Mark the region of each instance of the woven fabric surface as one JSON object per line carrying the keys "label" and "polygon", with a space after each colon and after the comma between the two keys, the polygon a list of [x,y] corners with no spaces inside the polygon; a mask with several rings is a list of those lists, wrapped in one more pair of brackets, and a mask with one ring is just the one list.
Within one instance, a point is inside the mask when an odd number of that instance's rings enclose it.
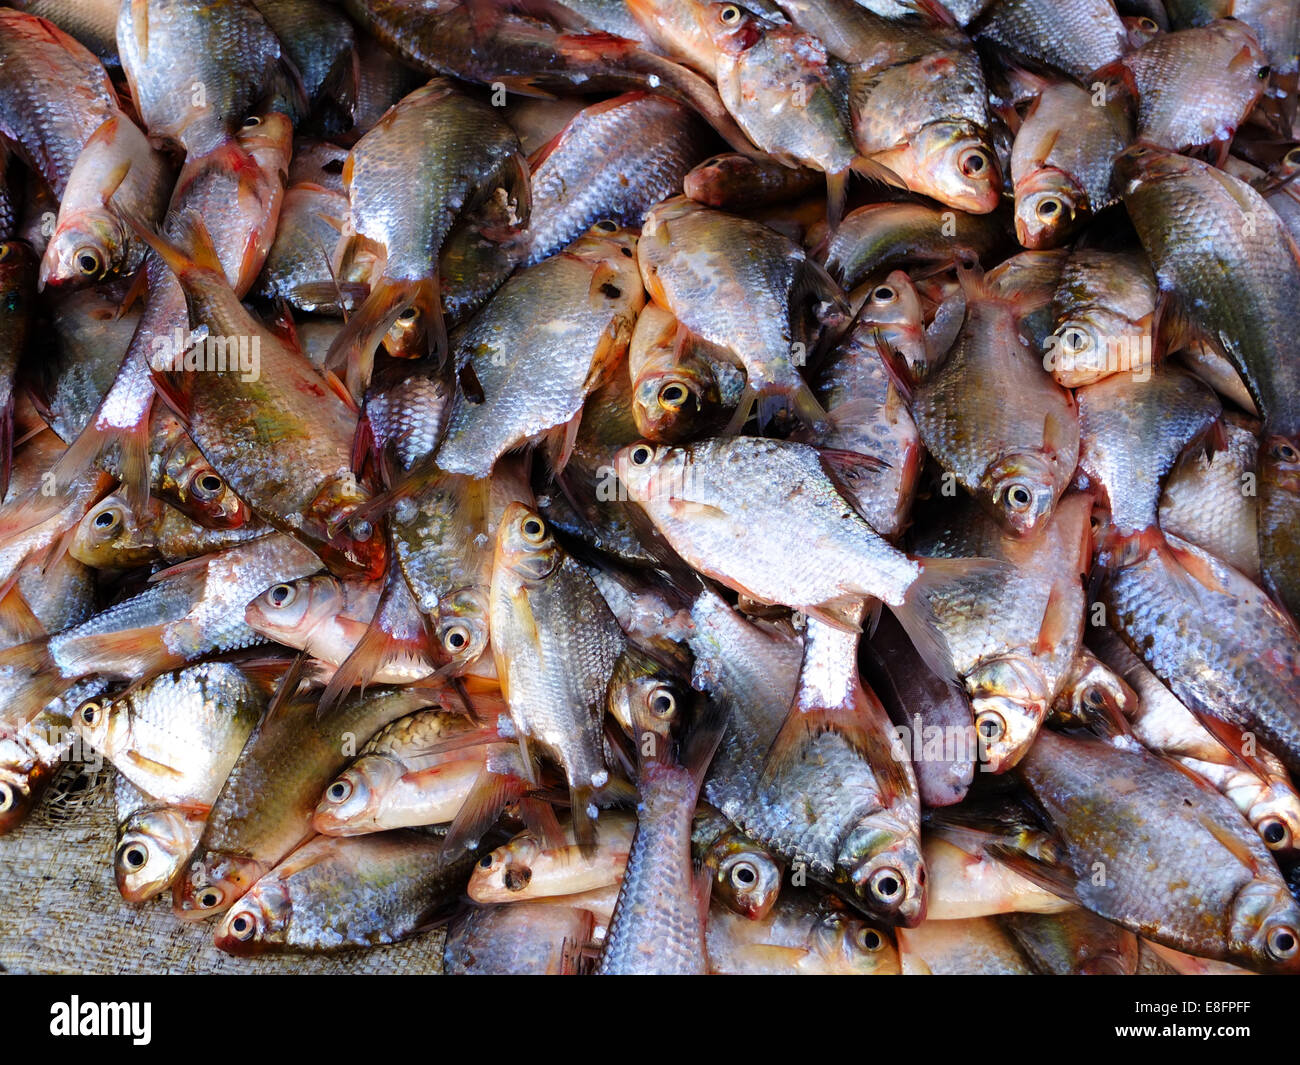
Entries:
{"label": "woven fabric surface", "polygon": [[169,896],[139,906],[128,904],[120,897],[113,878],[112,857],[116,828],[112,770],[107,767],[96,773],[72,765],[57,779],[38,810],[15,832],[0,839],[0,970],[22,974],[237,973],[370,974],[425,974],[441,972],[443,932],[438,929],[398,945],[329,955],[282,955],[243,959],[224,954],[211,943],[215,921],[187,924],[171,916]]}

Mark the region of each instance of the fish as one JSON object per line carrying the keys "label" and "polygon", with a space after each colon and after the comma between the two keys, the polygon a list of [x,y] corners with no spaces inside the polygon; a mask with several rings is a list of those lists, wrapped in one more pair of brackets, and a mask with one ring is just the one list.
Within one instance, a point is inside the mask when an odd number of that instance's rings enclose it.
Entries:
{"label": "fish", "polygon": [[198,157],[211,153],[229,139],[259,103],[289,81],[282,59],[282,44],[256,6],[237,0],[220,0],[200,6],[167,0],[145,0],[124,5],[119,12],[116,33],[119,54],[133,100],[148,134],[159,142],[178,146],[187,156]]}
{"label": "fish", "polygon": [[716,906],[710,910],[707,937],[711,973],[724,975],[898,975],[901,971],[898,946],[890,932],[860,917],[830,896],[819,896],[807,891],[782,898],[768,917],[751,922]]}
{"label": "fish", "polygon": [[1064,4],[1048,0],[994,0],[968,28],[975,40],[997,45],[1024,60],[1058,70],[1083,84],[1097,70],[1119,59],[1126,39],[1125,29],[1113,4],[1106,0],[1070,0]]}
{"label": "fish", "polygon": [[738,153],[729,153],[700,162],[682,178],[682,190],[688,197],[706,206],[737,212],[791,201],[816,192],[822,183],[816,171],[763,161]]}
{"label": "fish", "polygon": [[88,283],[135,273],[143,264],[148,247],[123,220],[127,216],[149,226],[160,223],[172,194],[172,171],[163,157],[152,149],[145,134],[126,115],[115,115],[104,122],[87,140],[70,173],[52,233],[41,261],[39,286]]}
{"label": "fish", "polygon": [[444,472],[483,478],[505,452],[550,433],[557,468],[567,460],[583,400],[625,353],[644,295],[635,261],[636,237],[611,221],[601,221],[561,253],[514,275],[456,340],[454,355],[458,366],[471,366],[483,390],[483,402],[471,402],[462,390],[453,403],[435,461]]}
{"label": "fish", "polygon": [[682,328],[673,314],[653,303],[647,303],[639,314],[629,344],[626,367],[631,381],[636,429],[640,436],[659,442],[671,443],[689,437],[702,424],[716,421],[725,408],[718,380],[718,360],[710,357],[704,344],[694,340]]}
{"label": "fish", "polygon": [[585,854],[576,839],[572,824],[561,826],[562,836],[552,842],[531,831],[516,836],[503,846],[481,857],[471,874],[467,891],[471,900],[482,905],[565,898],[619,884],[623,878],[637,824],[635,815],[611,811],[597,823],[595,850]]}
{"label": "fish", "polygon": [[458,975],[574,975],[580,971],[583,950],[593,934],[593,919],[590,912],[561,901],[543,900],[505,905],[471,907],[451,924],[444,950],[444,972]]}
{"label": "fish", "polygon": [[317,699],[293,693],[283,684],[266,715],[249,738],[211,808],[203,834],[173,887],[172,913],[184,921],[203,920],[226,912],[256,883],[313,834],[312,815],[323,790],[350,760],[350,752],[387,724],[431,703],[430,695],[410,689],[374,687],[362,695],[348,696],[323,719],[317,716]]}
{"label": "fish", "polygon": [[[513,744],[478,735],[468,721],[440,708],[417,712],[386,727],[366,744],[357,760],[324,789],[313,818],[313,827],[324,835],[347,836],[391,829],[441,824],[453,825],[459,819],[497,817],[503,799],[519,799],[526,789],[526,773]],[[474,696],[475,708],[484,714],[490,704],[486,696]]]}
{"label": "fish", "polygon": [[635,829],[618,897],[594,971],[596,975],[628,975],[649,974],[702,975],[708,972],[706,941],[706,892],[694,870],[691,847],[693,817],[703,778],[726,728],[727,710],[720,703],[706,704],[677,734],[664,741],[654,734],[653,707],[638,706],[635,724],[638,755],[638,803]]}
{"label": "fish", "polygon": [[636,250],[645,287],[656,304],[670,311],[687,330],[723,350],[746,371],[746,390],[729,428],[738,429],[757,404],[760,428],[774,421],[798,419],[814,431],[825,432],[826,416],[798,369],[809,356],[823,327],[836,313],[844,314],[843,296],[828,275],[793,242],[758,222],[706,208],[682,196],[658,204],[647,217]]}
{"label": "fish", "polygon": [[266,693],[234,665],[214,661],[164,674],[115,699],[91,698],[78,705],[72,723],[83,740],[114,763],[120,773],[148,795],[170,805],[211,806],[265,709]]}
{"label": "fish", "polygon": [[261,879],[223,916],[214,936],[216,947],[237,956],[254,956],[268,952],[324,952],[396,942],[422,931],[434,917],[454,904],[472,856],[443,856],[439,839],[401,830],[349,839],[321,837],[306,844]]}
{"label": "fish", "polygon": [[19,156],[39,174],[56,201],[64,197],[74,166],[87,143],[103,123],[121,114],[119,98],[98,58],[55,24],[32,14],[8,8],[0,11],[0,72],[0,130]]}
{"label": "fish", "polygon": [[595,842],[595,795],[611,780],[600,736],[605,694],[626,638],[591,578],[557,542],[553,532],[539,515],[520,503],[508,505],[498,527],[489,601],[491,644],[501,688],[518,735],[526,764],[535,752],[547,752],[561,764],[569,788],[575,836],[584,848]]}
{"label": "fish", "polygon": [[1154,361],[1155,324],[1158,290],[1151,268],[1141,255],[1080,248],[1071,252],[1064,264],[1051,304],[1052,333],[1045,343],[1045,364],[1059,384],[1071,388],[1089,385],[1115,373],[1130,372],[1134,377],[1148,373]]}
{"label": "fish", "polygon": [[[1054,382],[1032,356],[1018,329],[1014,302],[995,293],[973,269],[958,267],[966,298],[965,319],[956,341],[943,362],[916,388],[911,411],[924,445],[949,474],[1013,531],[1022,536],[1039,529],[1049,520],[1077,465],[1080,443],[1079,420],[1073,397]],[[998,397],[1007,391],[1021,397],[1014,413]],[[998,382],[996,390],[979,388],[976,383]]]}
{"label": "fish", "polygon": [[1015,137],[1011,157],[1011,177],[1015,199],[1016,238],[1027,249],[1057,248],[1074,236],[1092,217],[1118,201],[1111,188],[1111,159],[1133,141],[1133,126],[1121,104],[1106,94],[1098,107],[1092,93],[1071,81],[1048,83],[1035,98]]}
{"label": "fish", "polygon": [[[184,862],[199,841],[207,816],[192,809],[156,803],[119,775],[117,785],[119,818],[113,859],[115,880],[122,898],[130,903],[144,903],[168,890],[180,872]],[[131,798],[128,804],[123,803],[124,791]]]}
{"label": "fish", "polygon": [[711,902],[753,921],[763,921],[772,911],[780,897],[785,864],[740,831],[723,815],[705,804],[697,806],[692,838],[694,854],[704,870],[712,873]]}
{"label": "fish", "polygon": [[947,976],[1031,975],[1035,970],[1011,936],[991,918],[974,917],[947,921],[930,921],[918,928],[906,930],[900,933],[900,949],[904,974],[927,974]]}
{"label": "fish", "polygon": [[1147,938],[1201,956],[1273,971],[1290,971],[1300,965],[1296,922],[1300,914],[1267,850],[1229,801],[1154,755],[1087,736],[1071,738],[1045,730],[1017,770],[1033,798],[1042,806],[1063,846],[1057,862],[1047,862],[999,849],[997,853],[1018,870],[1097,914]]}
{"label": "fish", "polygon": [[[530,204],[527,166],[515,134],[494,109],[458,91],[446,79],[437,79],[407,95],[352,147],[342,175],[350,207],[333,261],[336,271],[354,245],[368,246],[383,259],[382,273],[372,279],[370,293],[336,341],[327,364],[334,368],[346,360],[351,390],[355,396],[368,376],[375,347],[405,312],[409,319],[392,354],[408,357],[446,352],[446,335],[439,295],[437,262],[448,233],[460,213],[501,192],[515,217],[526,222]],[[416,198],[411,200],[411,173],[427,173],[429,179],[414,186]]]}
{"label": "fish", "polygon": [[532,265],[564,250],[597,223],[607,219],[635,230],[653,205],[679,191],[686,174],[703,153],[706,142],[702,125],[692,112],[669,99],[636,91],[584,108],[554,137],[530,155],[532,215],[526,238],[529,247],[523,265]]}

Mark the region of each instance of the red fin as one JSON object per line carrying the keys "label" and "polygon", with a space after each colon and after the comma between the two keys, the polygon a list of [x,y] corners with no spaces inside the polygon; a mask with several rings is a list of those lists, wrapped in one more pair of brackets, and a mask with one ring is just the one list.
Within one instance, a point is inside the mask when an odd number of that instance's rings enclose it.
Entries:
{"label": "red fin", "polygon": [[567,843],[567,837],[552,806],[539,798],[523,797],[516,804],[518,813],[527,828],[546,848],[557,849],[564,847]]}
{"label": "red fin", "polygon": [[484,769],[479,775],[449,828],[443,847],[443,855],[451,856],[467,849],[474,849],[508,804],[523,797],[527,789],[526,782],[517,777]]}
{"label": "red fin", "polygon": [[43,626],[34,614],[18,588],[13,587],[0,600],[0,629],[12,643],[22,644],[37,640],[47,635]]}

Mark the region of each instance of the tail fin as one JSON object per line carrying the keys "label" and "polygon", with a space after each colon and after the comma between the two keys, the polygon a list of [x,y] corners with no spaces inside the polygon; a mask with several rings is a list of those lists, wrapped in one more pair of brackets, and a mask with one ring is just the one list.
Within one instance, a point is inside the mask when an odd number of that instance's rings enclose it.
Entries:
{"label": "tail fin", "polygon": [[435,281],[381,278],[360,307],[337,334],[326,356],[325,368],[336,373],[343,371],[349,389],[359,402],[372,375],[375,351],[403,312],[413,307],[422,313],[431,348],[443,353],[446,347],[445,327]]}

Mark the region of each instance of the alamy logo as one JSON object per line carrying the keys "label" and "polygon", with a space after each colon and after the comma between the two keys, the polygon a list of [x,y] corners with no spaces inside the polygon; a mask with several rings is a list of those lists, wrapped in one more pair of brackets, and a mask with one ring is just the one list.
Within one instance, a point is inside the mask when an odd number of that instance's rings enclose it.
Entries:
{"label": "alamy logo", "polygon": [[154,337],[150,359],[151,369],[164,372],[168,371],[238,373],[244,383],[260,379],[260,335],[218,336],[203,330],[191,333],[178,326],[170,333]]}
{"label": "alamy logo", "polygon": [[105,1002],[82,1001],[74,994],[69,1002],[56,1002],[51,1005],[50,1033],[54,1036],[130,1036],[134,1045],[143,1046],[151,1042],[151,1003]]}

